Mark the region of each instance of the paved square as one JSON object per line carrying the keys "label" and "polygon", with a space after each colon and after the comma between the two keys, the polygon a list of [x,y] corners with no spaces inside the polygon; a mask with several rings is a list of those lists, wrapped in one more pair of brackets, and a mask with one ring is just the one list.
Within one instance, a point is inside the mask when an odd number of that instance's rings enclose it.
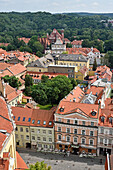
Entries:
{"label": "paved square", "polygon": [[[17,150],[28,166],[30,165],[28,164],[35,164],[38,160],[39,162],[43,161],[52,167],[52,170],[104,170],[105,158],[105,157],[86,158],[81,158],[77,155],[70,155],[69,158],[66,154],[65,158],[63,154],[53,153],[45,153],[37,152],[33,150],[23,149],[19,149]],[[102,165],[100,165],[100,158],[102,158]]]}

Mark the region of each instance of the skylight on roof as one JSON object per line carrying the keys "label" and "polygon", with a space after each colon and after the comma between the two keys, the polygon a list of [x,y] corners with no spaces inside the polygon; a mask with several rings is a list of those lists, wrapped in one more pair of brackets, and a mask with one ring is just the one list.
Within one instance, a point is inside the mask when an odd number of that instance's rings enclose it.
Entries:
{"label": "skylight on roof", "polygon": [[40,120],[38,120],[37,124],[40,124]]}
{"label": "skylight on roof", "polygon": [[32,120],[32,124],[34,124],[35,120]]}
{"label": "skylight on roof", "polygon": [[52,122],[50,120],[49,125],[52,125]]}
{"label": "skylight on roof", "polygon": [[46,121],[44,121],[43,124],[46,125]]}
{"label": "skylight on roof", "polygon": [[28,122],[32,121],[31,120],[31,118],[28,118]]}
{"label": "skylight on roof", "polygon": [[18,121],[20,121],[20,117],[18,117]]}
{"label": "skylight on roof", "polygon": [[25,117],[23,117],[23,121],[25,121]]}

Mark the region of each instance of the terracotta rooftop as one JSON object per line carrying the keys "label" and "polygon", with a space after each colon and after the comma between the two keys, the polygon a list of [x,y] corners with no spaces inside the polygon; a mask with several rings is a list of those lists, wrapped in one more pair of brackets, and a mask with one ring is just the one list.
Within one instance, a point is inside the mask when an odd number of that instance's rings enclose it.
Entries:
{"label": "terracotta rooftop", "polygon": [[15,76],[21,73],[26,71],[26,68],[22,65],[19,63],[18,64],[11,66],[13,67],[7,68],[12,74],[13,72],[13,76],[14,74]]}
{"label": "terracotta rooftop", "polygon": [[85,94],[78,85],[77,87],[74,88],[66,97],[61,100],[66,101],[73,101],[74,100],[76,102],[80,102],[83,97]]}
{"label": "terracotta rooftop", "polygon": [[3,146],[4,143],[7,137],[7,135],[0,132],[0,152],[2,150]]}
{"label": "terracotta rooftop", "polygon": [[92,86],[87,90],[86,94],[90,94],[92,92],[93,95],[99,95],[104,89],[104,87],[100,87]]}
{"label": "terracotta rooftop", "polygon": [[[99,106],[94,104],[79,103],[66,101],[61,101],[59,104],[59,105],[56,111],[57,114],[61,114],[63,115],[70,114],[75,112],[79,112],[85,116],[87,117],[96,118],[96,120],[98,116],[98,112]],[[92,116],[91,112],[95,110],[97,113],[95,116]],[[63,111],[59,110],[62,108],[63,108]]]}
{"label": "terracotta rooftop", "polygon": [[20,170],[24,170],[28,169],[27,165],[26,164],[18,152],[16,150],[16,156],[17,164],[17,168],[15,170],[19,169]]}
{"label": "terracotta rooftop", "polygon": [[0,70],[4,70],[8,67],[11,67],[12,65],[13,64],[4,63],[0,63]]}
{"label": "terracotta rooftop", "polygon": [[[51,110],[47,110],[33,109],[28,108],[16,107],[12,107],[12,112],[14,116],[13,118],[15,121],[16,125],[31,126],[36,126],[49,127],[53,127],[53,122],[55,109]],[[39,125],[38,122],[37,124],[38,120],[40,120],[40,121]],[[45,123],[43,122],[46,121]]]}
{"label": "terracotta rooftop", "polygon": [[12,101],[14,99],[19,96],[20,92],[21,93],[23,92],[19,90],[17,90],[6,83],[5,90],[7,91],[5,91],[7,99],[8,99],[8,102]]}

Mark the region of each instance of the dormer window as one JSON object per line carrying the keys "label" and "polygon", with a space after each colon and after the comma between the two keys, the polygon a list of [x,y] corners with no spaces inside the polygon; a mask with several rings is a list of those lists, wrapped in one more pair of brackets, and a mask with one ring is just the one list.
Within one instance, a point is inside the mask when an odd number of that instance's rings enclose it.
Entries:
{"label": "dormer window", "polygon": [[109,117],[109,123],[113,124],[112,123],[112,117]]}
{"label": "dormer window", "polygon": [[91,114],[93,116],[97,115],[96,114],[96,111],[92,111]]}
{"label": "dormer window", "polygon": [[105,118],[104,116],[101,116],[101,122],[105,123],[104,122]]}
{"label": "dormer window", "polygon": [[76,98],[73,98],[73,102],[76,102]]}
{"label": "dormer window", "polygon": [[60,110],[60,112],[64,112],[64,107],[61,107]]}

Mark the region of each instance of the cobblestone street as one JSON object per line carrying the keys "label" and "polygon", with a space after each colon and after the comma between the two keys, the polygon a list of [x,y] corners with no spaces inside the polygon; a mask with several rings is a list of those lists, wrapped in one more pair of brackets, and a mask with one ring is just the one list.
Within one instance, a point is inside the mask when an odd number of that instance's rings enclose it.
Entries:
{"label": "cobblestone street", "polygon": [[[65,158],[63,154],[60,154],[44,153],[33,151],[34,150],[23,149],[19,149],[17,150],[28,166],[30,165],[28,164],[35,164],[38,160],[39,162],[43,161],[52,167],[52,170],[69,170],[67,169],[74,170],[104,170],[105,158],[106,157],[87,158],[81,158],[77,155],[70,155],[69,158],[66,154]],[[102,165],[100,165],[100,159],[102,158]]]}

